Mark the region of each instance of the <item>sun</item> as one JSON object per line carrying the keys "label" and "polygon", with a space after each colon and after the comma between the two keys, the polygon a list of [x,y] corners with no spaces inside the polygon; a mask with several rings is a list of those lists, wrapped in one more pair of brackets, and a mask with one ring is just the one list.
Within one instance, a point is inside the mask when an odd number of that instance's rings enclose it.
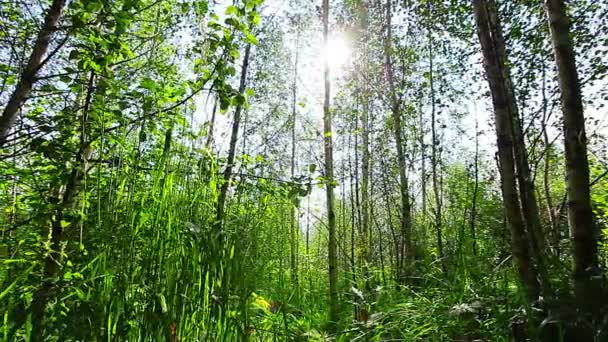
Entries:
{"label": "sun", "polygon": [[323,52],[327,58],[330,69],[335,70],[341,69],[349,63],[351,55],[351,48],[346,36],[342,32],[337,32],[330,35],[328,39],[328,43]]}

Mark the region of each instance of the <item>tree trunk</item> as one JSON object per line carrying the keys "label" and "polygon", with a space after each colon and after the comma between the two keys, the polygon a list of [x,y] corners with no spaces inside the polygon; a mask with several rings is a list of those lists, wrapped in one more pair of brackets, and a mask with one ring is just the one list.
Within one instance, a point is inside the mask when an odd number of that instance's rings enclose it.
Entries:
{"label": "tree trunk", "polygon": [[[371,240],[370,215],[371,211],[369,198],[370,196],[370,166],[371,162],[370,149],[370,113],[369,87],[366,81],[369,75],[369,48],[368,44],[369,32],[369,13],[367,5],[364,1],[357,2],[358,18],[359,43],[361,51],[361,58],[358,67],[358,72],[363,75],[362,79],[359,83],[359,95],[358,102],[360,101],[362,106],[361,115],[361,131],[362,137],[361,156],[361,191],[360,195],[361,200],[359,208],[360,218],[360,228],[358,237],[359,255],[359,262],[364,282],[364,287],[366,295],[370,295],[371,285],[371,277],[370,272],[371,256],[370,252],[371,246]],[[356,147],[357,155],[360,149]]]}
{"label": "tree trunk", "polygon": [[547,207],[547,212],[550,223],[552,238],[552,245],[553,256],[558,259],[560,258],[560,242],[559,231],[556,222],[553,200],[550,187],[551,150],[552,144],[549,139],[547,130],[548,120],[548,102],[546,94],[546,67],[544,58],[543,57],[541,69],[542,77],[541,75],[542,83],[541,87],[542,99],[542,132],[544,148],[543,189]]}
{"label": "tree trunk", "polygon": [[573,276],[575,288],[575,294],[580,304],[587,309],[603,307],[597,302],[602,297],[600,279],[603,279],[598,263],[598,232],[594,224],[590,196],[589,171],[586,142],[585,123],[582,101],[581,88],[576,67],[574,52],[570,29],[570,20],[566,12],[566,6],[562,0],[546,0],[545,5],[549,23],[555,58],[557,66],[563,116],[563,124],[565,147],[566,171],[566,180],[568,200],[568,219],[574,247],[573,256],[574,261]]}
{"label": "tree trunk", "polygon": [[479,139],[478,124],[477,113],[475,119],[475,152],[473,169],[474,175],[474,187],[473,191],[470,218],[470,230],[472,242],[473,251],[473,255],[477,256],[478,251],[477,250],[476,224],[477,206],[477,199],[479,183]]}
{"label": "tree trunk", "polygon": [[95,74],[91,72],[88,82],[84,105],[80,121],[81,123],[80,149],[77,155],[77,162],[69,174],[61,200],[56,205],[53,216],[50,221],[50,250],[44,261],[43,270],[43,278],[42,285],[34,294],[31,305],[32,309],[32,328],[31,339],[34,341],[42,341],[44,336],[45,322],[45,312],[48,301],[53,295],[55,287],[55,279],[57,272],[61,266],[62,255],[61,251],[64,238],[63,233],[65,212],[72,207],[79,193],[81,181],[87,169],[87,165],[91,152],[91,148],[86,134],[90,105],[92,101]]}
{"label": "tree trunk", "polygon": [[426,200],[427,196],[426,173],[426,147],[424,139],[425,134],[424,129],[424,118],[423,111],[421,108],[419,111],[419,123],[420,131],[419,142],[421,150],[421,168],[420,172],[421,192],[421,216],[423,220],[426,220],[427,205]]}
{"label": "tree trunk", "polygon": [[513,132],[513,113],[512,108],[509,104],[509,92],[507,78],[505,74],[504,55],[504,42],[498,41],[501,36],[496,34],[500,29],[499,22],[490,20],[499,18],[491,13],[496,11],[494,0],[473,0],[477,29],[484,61],[484,68],[491,92],[494,111],[498,151],[499,169],[501,177],[501,184],[506,220],[511,232],[512,246],[512,253],[519,272],[522,284],[526,291],[529,301],[536,301],[539,295],[539,286],[536,273],[530,258],[526,232],[519,205],[515,172],[515,161],[513,152],[514,144],[512,136]]}
{"label": "tree trunk", "polygon": [[[357,178],[355,175],[357,171],[357,164],[356,142],[355,145],[355,162],[354,167],[352,161],[352,154],[348,152],[348,161],[349,179],[350,219],[350,233],[351,231],[350,240],[350,261],[352,286],[358,288],[357,277],[356,250],[357,234],[355,233],[359,231],[358,224],[358,220],[356,215],[356,211],[359,206],[356,186]],[[358,308],[361,304],[360,299],[353,290],[353,307],[354,319],[358,320],[359,316],[359,312]],[[346,150],[350,152],[353,134],[351,133],[348,138],[348,144]],[[350,132],[356,132],[356,127],[355,129]]]}
{"label": "tree trunk", "polygon": [[409,266],[407,261],[412,257],[414,253],[411,242],[411,209],[409,195],[408,180],[406,172],[406,161],[404,149],[404,141],[402,133],[401,112],[401,100],[398,95],[394,80],[393,72],[392,51],[392,34],[391,19],[392,15],[391,6],[391,0],[387,0],[386,5],[386,33],[384,37],[385,71],[389,87],[391,107],[392,114],[399,172],[401,209],[400,216],[400,233],[401,245],[400,252],[402,263],[400,273],[400,278],[403,283],[408,275],[406,268]]}
{"label": "tree trunk", "polygon": [[310,218],[311,214],[310,209],[310,199],[311,195],[308,193],[307,202],[306,227],[305,241],[306,257],[307,255],[306,261],[307,273],[308,277],[309,289],[311,292],[313,288],[312,277],[312,273],[310,267],[311,261],[310,263],[311,258],[310,247]]}
{"label": "tree trunk", "polygon": [[[292,88],[292,109],[291,136],[292,144],[291,149],[290,172],[291,180],[295,180],[295,172],[296,164],[295,160],[296,148],[296,126],[297,104],[297,92],[298,70],[299,48],[300,34],[299,29],[296,35],[296,40],[294,66],[294,70]],[[290,264],[291,268],[292,284],[297,289],[298,297],[299,297],[298,265],[297,260],[297,239],[298,235],[297,212],[297,208],[293,205],[291,209],[290,226]]]}
{"label": "tree trunk", "polygon": [[[516,163],[516,175],[518,183],[522,212],[531,247],[531,252],[537,264],[538,275],[540,278],[540,284],[545,296],[549,296],[551,292],[550,287],[548,271],[547,270],[545,237],[542,228],[539,208],[535,191],[534,181],[531,175],[524,135],[512,84],[510,80],[509,70],[506,66],[506,55],[504,48],[504,40],[499,28],[496,35],[503,44],[499,44],[498,48],[501,52],[503,63],[502,69],[506,80],[506,86],[508,93],[508,104],[512,113],[514,145],[514,151]],[[494,22],[498,23],[498,15],[497,11],[493,11],[495,14]]]}
{"label": "tree trunk", "polygon": [[[323,62],[324,82],[324,102],[323,109],[324,115],[323,119],[324,129],[324,147],[325,169],[326,195],[326,199],[328,222],[328,257],[329,279],[329,317],[330,323],[334,328],[339,320],[339,309],[337,283],[337,252],[336,229],[336,222],[334,204],[334,190],[335,182],[333,172],[333,165],[332,120],[330,109],[330,79],[328,59],[326,55]],[[322,4],[323,16],[323,48],[327,49],[328,42],[329,18],[329,0],[323,0]]]}
{"label": "tree trunk", "polygon": [[[437,164],[439,163],[437,152],[439,143],[436,130],[436,115],[435,100],[433,66],[433,47],[432,34],[429,28],[428,33],[429,67],[429,79],[431,108],[431,124],[432,144],[431,148],[432,158],[431,162],[433,190],[435,199],[434,222],[438,252],[441,266],[444,274],[447,273],[447,266],[444,257],[442,234],[442,200],[439,188]],[[430,2],[429,5],[429,14],[430,10]]]}
{"label": "tree trunk", "polygon": [[522,214],[531,247],[530,251],[537,264],[536,268],[540,279],[540,284],[545,296],[549,296],[551,292],[546,260],[546,245],[541,223],[538,204],[535,193],[533,179],[531,175],[524,135],[518,109],[507,61],[505,42],[502,31],[496,1],[490,0],[487,4],[487,15],[492,27],[491,33],[493,37],[495,50],[504,84],[506,104],[512,123],[511,127],[513,143],[513,151],[515,160],[517,181]]}
{"label": "tree trunk", "polygon": [[44,22],[38,34],[28,61],[20,76],[19,80],[5,107],[0,120],[0,147],[3,145],[11,129],[15,122],[19,108],[23,105],[30,93],[33,86],[36,81],[37,74],[45,62],[43,59],[48,49],[53,35],[57,28],[57,24],[60,18],[66,4],[66,0],[54,0],[46,15]]}
{"label": "tree trunk", "polygon": [[[235,109],[235,111],[227,160],[227,164],[223,176],[223,181],[218,198],[216,214],[216,223],[218,228],[222,229],[225,216],[225,204],[234,166],[236,151],[236,147],[241,119],[243,104],[239,101]],[[249,61],[251,45],[249,43],[246,47],[241,70],[239,89],[239,94],[243,96],[246,86],[247,73]]]}
{"label": "tree trunk", "polygon": [[369,199],[370,195],[369,186],[370,188],[370,158],[371,160],[369,145],[369,107],[366,96],[363,101],[365,101],[362,118],[363,131],[362,162],[361,171],[362,175],[361,190],[361,196],[362,214],[360,238],[361,258],[361,262],[363,266],[363,271],[365,279],[365,284],[366,290],[370,290],[369,272],[369,268],[371,260],[370,255],[371,241],[368,237],[370,233],[370,212],[371,212]]}
{"label": "tree trunk", "polygon": [[[390,249],[391,253],[390,252],[391,263],[393,267],[394,278],[395,282],[399,280],[400,272],[403,263],[401,257],[400,249],[401,244],[396,234],[392,218],[391,212],[392,206],[392,202],[389,197],[391,193],[388,181],[388,175],[385,173],[382,178],[383,178],[383,187],[382,191],[387,220],[386,224],[390,231],[391,237],[393,244],[392,248]],[[387,169],[384,159],[380,159],[380,169],[385,170]]]}
{"label": "tree trunk", "polygon": [[209,124],[205,146],[207,149],[211,149],[213,147],[214,141],[214,129],[216,118],[217,109],[218,101],[217,97],[218,95],[216,93],[212,110],[212,114],[210,119]]}

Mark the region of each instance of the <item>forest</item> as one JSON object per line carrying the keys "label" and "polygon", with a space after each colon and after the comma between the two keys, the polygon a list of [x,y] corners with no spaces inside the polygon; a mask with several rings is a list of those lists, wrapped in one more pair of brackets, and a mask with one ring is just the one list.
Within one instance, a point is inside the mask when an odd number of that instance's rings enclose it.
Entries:
{"label": "forest", "polygon": [[0,341],[515,341],[608,341],[608,109],[608,2],[601,0],[1,0],[0,7]]}

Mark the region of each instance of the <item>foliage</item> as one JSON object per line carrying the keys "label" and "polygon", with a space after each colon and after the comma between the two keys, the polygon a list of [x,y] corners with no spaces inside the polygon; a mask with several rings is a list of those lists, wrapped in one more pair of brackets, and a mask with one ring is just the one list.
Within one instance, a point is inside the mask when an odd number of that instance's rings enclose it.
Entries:
{"label": "foliage", "polygon": [[[229,4],[195,0],[68,0],[32,87],[0,152],[0,339],[8,341],[139,341],[247,341],[506,341],[523,334],[537,340],[551,327],[590,326],[598,341],[606,320],[602,310],[594,319],[578,318],[569,281],[572,243],[569,234],[559,90],[544,9],[539,1],[499,1],[511,72],[539,210],[553,294],[529,304],[512,262],[513,246],[505,217],[491,119],[492,115],[474,32],[473,9],[468,1],[421,0],[389,4],[354,0],[331,3],[331,30],[348,42],[350,58],[332,72],[330,106],[335,131],[328,136],[321,131],[322,61],[320,10],[307,1],[291,0],[283,7],[260,0],[235,1]],[[592,203],[602,265],[608,259],[608,182],[606,174],[605,100],[607,4],[588,0],[569,2],[587,115]],[[19,81],[51,1],[4,2],[0,9],[0,102],[3,109]],[[332,185],[336,192],[337,261],[340,322],[328,322],[328,235],[322,187]],[[412,219],[410,232],[401,225],[401,173],[406,176]],[[334,139],[334,179],[325,176],[322,154],[324,137]],[[401,118],[403,157],[397,154],[395,128]],[[230,139],[235,139],[235,162],[229,166]],[[241,120],[230,132],[228,126],[242,110]],[[406,237],[412,240],[412,249],[404,251]],[[395,117],[394,99],[398,99],[400,109]],[[405,170],[399,168],[399,158],[404,157]],[[391,40],[386,39],[391,16]],[[223,188],[228,201],[221,206]]]}

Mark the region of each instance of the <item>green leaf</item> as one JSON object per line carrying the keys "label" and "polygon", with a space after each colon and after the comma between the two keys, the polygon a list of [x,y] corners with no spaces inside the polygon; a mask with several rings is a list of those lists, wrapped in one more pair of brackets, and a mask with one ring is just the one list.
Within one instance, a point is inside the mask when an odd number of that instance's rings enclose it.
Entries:
{"label": "green leaf", "polygon": [[238,50],[234,49],[235,50],[231,50],[230,53],[232,57],[232,58],[237,59],[240,57],[240,52]]}
{"label": "green leaf", "polygon": [[230,105],[230,101],[225,97],[220,97],[220,109],[223,113],[224,112],[228,109]]}
{"label": "green leaf", "polygon": [[30,275],[31,271],[33,270],[36,265],[35,263],[34,265],[30,266],[27,270],[23,272],[8,286],[0,293],[0,300],[1,300],[13,290],[18,283],[20,281],[24,278]]}
{"label": "green leaf", "polygon": [[86,296],[82,290],[78,288],[77,287],[75,291],[76,293],[76,294],[79,299],[79,300],[84,301],[86,300]]}
{"label": "green leaf", "polygon": [[16,76],[14,75],[10,75],[5,78],[5,83],[8,85],[12,85],[16,84],[17,80]]}
{"label": "green leaf", "polygon": [[235,97],[235,101],[237,105],[241,105],[241,106],[246,104],[246,99],[244,95],[240,94]]}
{"label": "green leaf", "polygon": [[248,32],[245,32],[245,37],[248,43],[249,42],[250,44],[257,45],[258,43],[258,41],[256,37],[252,34]]}
{"label": "green leaf", "polygon": [[238,8],[236,6],[232,5],[231,5],[229,6],[228,6],[225,13],[227,14],[225,15],[238,15]]}
{"label": "green leaf", "polygon": [[165,297],[164,296],[162,293],[159,293],[158,296],[162,312],[162,313],[166,313],[168,311]]}
{"label": "green leaf", "polygon": [[156,88],[157,87],[156,82],[149,78],[145,78],[141,81],[140,86],[140,87],[146,89],[151,90]]}
{"label": "green leaf", "polygon": [[252,16],[251,21],[253,25],[258,26],[261,22],[261,18],[259,14],[255,12],[251,14],[253,15]]}

